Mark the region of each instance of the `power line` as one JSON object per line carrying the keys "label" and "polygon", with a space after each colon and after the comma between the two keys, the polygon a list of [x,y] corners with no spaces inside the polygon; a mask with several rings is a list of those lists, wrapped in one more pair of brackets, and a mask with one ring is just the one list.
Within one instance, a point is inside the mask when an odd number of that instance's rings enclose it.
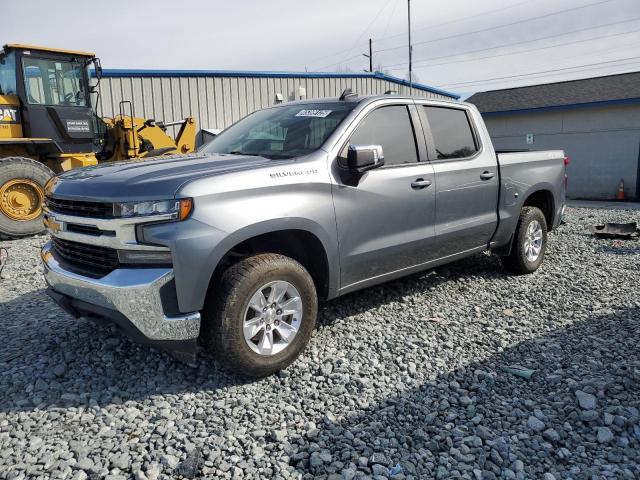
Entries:
{"label": "power line", "polygon": [[[485,32],[497,29],[516,25],[565,13],[612,2],[617,0],[600,0],[600,1],[585,5],[566,9],[542,15],[495,26],[472,31],[455,34],[419,42],[415,42],[414,45],[420,45],[432,43],[439,41]],[[401,46],[391,47],[374,51],[376,53],[407,48],[406,44]]]}
{"label": "power line", "polygon": [[[383,32],[382,37],[378,37],[377,41],[380,40],[387,38],[391,38],[389,37],[385,37],[396,10],[399,0],[395,0],[393,6],[392,10],[389,16],[387,23]],[[531,1],[533,0],[529,0],[527,1]],[[405,34],[400,34],[403,35]]]}
{"label": "power line", "polygon": [[[354,50],[364,34],[366,33],[375,22],[383,11],[385,10],[392,0],[388,0],[383,6],[377,13],[373,19],[361,32],[359,36],[354,44],[351,48],[347,50],[343,50],[339,53],[336,53],[319,57],[314,60],[306,63],[310,65],[324,59],[332,57],[336,57],[342,53],[348,53]],[[352,59],[356,57],[351,57],[329,65],[336,65]],[[356,56],[359,57],[360,55]]]}
{"label": "power line", "polygon": [[[436,26],[443,26],[483,16],[517,7],[526,3],[530,3],[536,0],[526,0],[510,6],[497,9],[466,17],[462,19],[457,19],[439,24]],[[307,62],[308,66],[317,62],[328,58],[335,57],[344,52],[344,49],[343,52],[326,55]],[[357,55],[332,63],[324,67],[320,67],[319,70],[340,64],[353,59],[361,57]],[[377,41],[406,35],[404,33],[390,36],[387,37],[383,36],[376,39]],[[365,30],[367,30],[375,21],[380,14],[388,6],[388,2],[378,13],[374,19]],[[419,31],[434,27],[435,25],[431,25],[416,29]],[[394,14],[397,6],[397,0],[395,2],[391,16]],[[386,51],[387,49],[382,50],[374,50],[373,54],[382,51]],[[390,16],[385,32],[392,18]],[[394,49],[405,48],[406,47],[394,47]],[[354,47],[353,47],[346,52],[352,51]],[[609,2],[614,0],[605,0]]]}
{"label": "power line", "polygon": [[[585,31],[627,23],[640,20],[640,17],[636,17],[631,19],[588,27],[565,32],[533,39],[499,45],[497,46],[467,51],[434,57],[430,57],[420,60],[416,63],[453,57],[456,56],[487,51],[535,42],[542,40],[564,36]],[[403,63],[388,65],[389,69],[394,66],[405,65],[406,62]]]}
{"label": "power line", "polygon": [[[353,56],[331,64],[318,68],[318,70],[324,70],[327,68],[339,65],[353,59],[360,58],[361,58],[361,54],[358,54]],[[375,51],[372,52],[375,53]]]}
{"label": "power line", "polygon": [[[354,50],[358,45],[360,41],[364,35],[371,27],[377,20],[380,15],[387,7],[391,2],[393,0],[387,0],[387,1],[383,6],[378,12],[371,22],[370,22],[364,30],[362,30],[359,36],[352,46],[347,52],[350,52]],[[341,63],[345,61],[343,59],[343,61]]]}
{"label": "power line", "polygon": [[[614,67],[633,66],[632,70],[626,69],[622,71],[603,72],[602,75],[610,76],[611,75],[617,75],[636,72],[640,63],[637,61],[615,65]],[[552,74],[534,75],[519,80],[542,79],[557,76],[558,74],[550,73]],[[600,67],[597,66],[593,67],[581,68],[569,73],[580,73],[592,70],[599,70],[607,67]],[[499,82],[493,81],[495,82],[479,82],[462,87],[460,88],[476,88],[480,85],[487,85],[491,83],[501,83]],[[563,82],[575,80],[574,78],[567,78],[563,79],[559,79],[552,82],[547,81],[547,83]],[[519,85],[503,87],[506,88],[518,88],[533,85],[531,84],[521,84]],[[440,88],[445,88],[445,85],[440,85]]]}
{"label": "power line", "polygon": [[[496,9],[484,12],[474,15],[464,17],[441,23],[428,25],[413,30],[416,31],[420,31],[433,28],[439,28],[444,26],[453,24],[488,15],[502,11],[511,9],[522,5],[527,3],[531,3],[537,0],[526,0],[509,6]],[[379,41],[392,38],[400,37],[405,35],[405,33],[401,33],[388,36],[383,36],[376,39]]]}
{"label": "power line", "polygon": [[530,72],[523,74],[514,75],[469,81],[452,83],[437,85],[439,87],[451,87],[466,86],[476,84],[480,84],[491,83],[497,81],[512,79],[519,77],[528,77],[534,75],[549,73],[553,73],[570,70],[579,69],[587,67],[594,67],[606,64],[616,63],[624,61],[635,60],[640,59],[640,56],[635,56],[620,59],[586,64],[574,66],[534,72]]}
{"label": "power line", "polygon": [[[632,22],[640,19],[640,16],[632,19],[604,24],[591,27],[583,28],[548,36],[486,48],[473,50],[449,55],[427,58],[413,63],[419,64],[434,60],[491,50],[534,42],[551,38],[555,38],[568,35],[574,33],[626,23]],[[414,42],[414,45],[431,43],[441,40],[458,37],[518,24],[568,12],[611,2],[616,0],[602,0],[597,2],[554,12],[531,18],[492,27],[480,30],[443,37],[420,42]],[[324,66],[317,70],[322,70],[339,65],[354,59],[361,58],[360,53]],[[493,13],[527,3],[532,0],[518,3],[512,6],[494,10],[477,15],[478,16]],[[384,49],[373,50],[373,53],[388,51],[406,48],[406,45]],[[369,25],[367,29],[370,27],[389,4],[389,2],[383,6],[383,7]],[[407,62],[403,62],[385,66],[385,68],[392,68],[398,66],[407,65]],[[458,63],[463,60],[440,63],[431,66],[435,66],[453,63]],[[518,52],[514,52],[514,54],[537,50],[535,49]],[[491,56],[485,56],[478,59],[491,58]],[[511,54],[500,54],[495,57],[509,55]],[[320,58],[327,58],[336,54],[327,56]],[[353,47],[346,52],[351,51],[356,47]],[[541,47],[540,49],[549,48],[547,47]],[[454,23],[455,21],[446,23]],[[583,41],[575,41],[578,43]]]}
{"label": "power line", "polygon": [[[514,52],[509,52],[466,59],[448,61],[426,65],[428,67],[445,65],[457,63],[471,62],[484,59],[515,55],[557,47],[588,42],[619,36],[626,35],[640,31],[639,29],[629,31],[584,39],[558,43]],[[414,61],[414,65],[426,63],[430,61],[435,60],[484,51],[516,45],[565,35],[567,34],[560,34],[528,41],[502,45],[486,49],[480,49],[451,55],[435,57]],[[406,65],[406,61],[401,63],[386,65],[385,68],[391,68]],[[640,20],[640,16],[634,19],[616,23],[626,23],[633,21]],[[599,28],[600,27],[592,27],[588,29]]]}

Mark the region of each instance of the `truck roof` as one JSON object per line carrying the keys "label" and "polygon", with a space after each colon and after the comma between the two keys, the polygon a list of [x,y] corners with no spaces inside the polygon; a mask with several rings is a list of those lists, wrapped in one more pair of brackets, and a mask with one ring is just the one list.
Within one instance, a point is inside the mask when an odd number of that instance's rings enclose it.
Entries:
{"label": "truck roof", "polygon": [[[297,104],[315,104],[340,102],[359,103],[367,103],[382,99],[387,99],[391,98],[395,99],[411,101],[420,97],[402,96],[393,94],[371,95],[359,95],[354,92],[354,94],[343,99],[339,97],[330,97],[307,99],[290,101],[274,106]],[[464,102],[448,99],[432,99],[441,102],[459,105]],[[429,100],[427,97],[423,99]]]}

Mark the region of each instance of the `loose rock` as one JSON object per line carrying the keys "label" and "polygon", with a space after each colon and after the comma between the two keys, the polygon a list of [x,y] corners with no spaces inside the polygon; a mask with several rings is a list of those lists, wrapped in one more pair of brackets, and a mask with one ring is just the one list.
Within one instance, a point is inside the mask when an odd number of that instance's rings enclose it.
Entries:
{"label": "loose rock", "polygon": [[[361,478],[514,480],[533,479],[640,479],[640,413],[639,409],[640,349],[638,340],[640,267],[637,241],[599,240],[585,234],[584,225],[606,222],[622,223],[638,216],[638,211],[568,209],[565,225],[549,233],[549,245],[543,265],[534,275],[506,275],[497,256],[482,254],[320,304],[317,330],[299,359],[280,374],[256,381],[232,375],[203,353],[192,368],[155,349],[129,341],[105,322],[72,319],[47,297],[38,252],[46,237],[0,242],[11,253],[0,286],[0,478],[31,478],[171,480],[178,478],[357,479]],[[520,366],[537,371],[527,380],[506,372],[504,366]],[[389,471],[399,463],[401,473]]]}

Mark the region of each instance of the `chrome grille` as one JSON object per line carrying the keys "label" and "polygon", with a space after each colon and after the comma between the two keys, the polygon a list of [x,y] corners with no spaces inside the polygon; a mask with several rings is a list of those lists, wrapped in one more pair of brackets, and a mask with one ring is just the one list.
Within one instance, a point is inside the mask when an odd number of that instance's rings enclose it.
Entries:
{"label": "chrome grille", "polygon": [[106,202],[96,202],[69,200],[62,199],[51,197],[46,197],[46,204],[50,211],[71,216],[98,218],[114,218],[113,211],[113,204]]}

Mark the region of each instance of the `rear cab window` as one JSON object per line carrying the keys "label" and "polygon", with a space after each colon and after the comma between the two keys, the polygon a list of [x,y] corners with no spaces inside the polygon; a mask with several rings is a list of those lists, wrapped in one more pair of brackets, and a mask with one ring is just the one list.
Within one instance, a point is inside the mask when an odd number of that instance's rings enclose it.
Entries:
{"label": "rear cab window", "polygon": [[479,151],[479,146],[477,142],[468,116],[466,110],[457,108],[423,105],[424,111],[427,117],[431,133],[437,160],[456,159],[469,158]]}

